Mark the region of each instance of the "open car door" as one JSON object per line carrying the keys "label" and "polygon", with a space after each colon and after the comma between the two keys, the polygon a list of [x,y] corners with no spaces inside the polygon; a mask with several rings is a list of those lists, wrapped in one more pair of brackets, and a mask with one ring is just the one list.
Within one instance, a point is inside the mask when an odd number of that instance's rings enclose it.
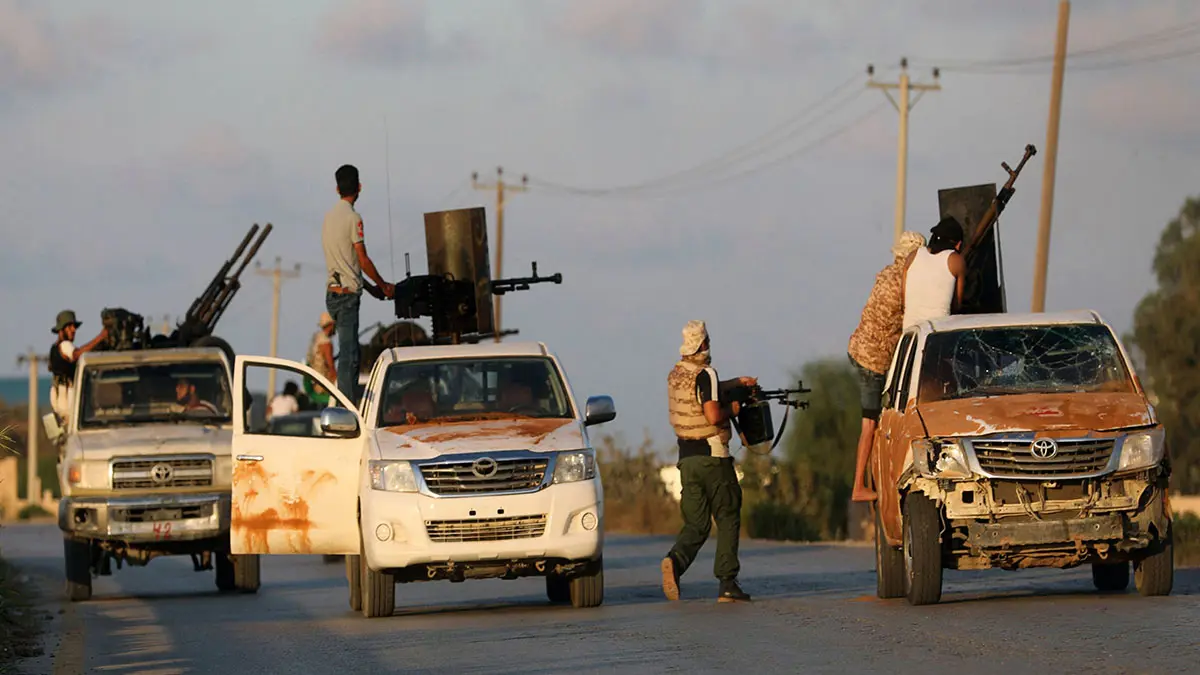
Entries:
{"label": "open car door", "polygon": [[[242,412],[234,415],[231,526],[231,549],[233,554],[358,554],[359,548],[357,509],[359,475],[365,430],[356,407],[325,378],[301,364],[278,358],[238,355],[234,367],[234,410]],[[247,393],[248,370],[275,370],[280,375],[300,381],[307,375],[331,392],[330,407],[321,412],[321,424],[313,427],[315,435],[295,435],[294,430],[273,432],[270,423],[256,423]]]}

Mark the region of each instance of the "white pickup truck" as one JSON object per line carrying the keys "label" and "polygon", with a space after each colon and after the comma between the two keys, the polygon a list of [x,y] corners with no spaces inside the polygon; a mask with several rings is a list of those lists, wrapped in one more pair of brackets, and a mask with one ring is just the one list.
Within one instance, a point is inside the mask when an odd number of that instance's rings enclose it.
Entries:
{"label": "white pickup truck", "polygon": [[592,396],[581,410],[559,362],[544,344],[527,342],[405,347],[386,350],[375,363],[358,410],[335,385],[300,363],[271,357],[236,356],[233,392],[234,408],[242,410],[247,371],[284,370],[283,378],[310,376],[334,393],[320,417],[321,436],[270,435],[269,430],[248,429],[242,416],[234,416],[232,549],[235,554],[345,554],[351,608],[370,618],[393,614],[396,582],[543,576],[550,602],[569,602],[576,607],[594,607],[603,603],[603,489],[586,427],[614,420],[616,412],[610,396]]}
{"label": "white pickup truck", "polygon": [[64,430],[53,413],[45,418],[48,436],[60,446],[59,477],[61,496],[57,522],[63,533],[67,593],[72,602],[91,598],[93,576],[111,574],[111,562],[142,566],[162,555],[192,555],[195,571],[215,570],[216,585],[221,589],[255,593],[259,585],[258,556],[229,556],[231,432],[233,398],[230,389],[230,366],[223,350],[214,347],[89,352],[77,363],[72,410]]}

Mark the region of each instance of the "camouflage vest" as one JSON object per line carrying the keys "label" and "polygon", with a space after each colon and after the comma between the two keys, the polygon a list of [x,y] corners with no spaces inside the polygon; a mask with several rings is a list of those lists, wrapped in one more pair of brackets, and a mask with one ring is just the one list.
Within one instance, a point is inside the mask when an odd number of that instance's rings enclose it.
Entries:
{"label": "camouflage vest", "polygon": [[732,436],[730,425],[728,421],[718,426],[710,423],[705,416],[696,392],[696,379],[705,367],[681,359],[667,376],[669,420],[678,438],[690,440],[700,440],[719,435],[724,443],[728,443]]}

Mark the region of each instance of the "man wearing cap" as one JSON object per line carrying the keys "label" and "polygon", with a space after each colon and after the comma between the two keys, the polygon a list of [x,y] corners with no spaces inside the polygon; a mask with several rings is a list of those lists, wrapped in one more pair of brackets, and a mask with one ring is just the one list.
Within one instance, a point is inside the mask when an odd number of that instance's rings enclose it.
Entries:
{"label": "man wearing cap", "polygon": [[965,260],[961,252],[964,237],[961,224],[952,216],[947,216],[932,228],[928,246],[917,248],[907,259],[903,277],[904,303],[902,322],[903,329],[907,329],[923,321],[945,317],[961,306],[966,274]]}
{"label": "man wearing cap", "polygon": [[63,310],[58,313],[52,333],[56,334],[58,338],[50,351],[48,358],[48,368],[52,375],[51,404],[53,410],[62,420],[64,427],[72,407],[71,395],[74,381],[77,360],[85,353],[92,350],[107,337],[107,328],[102,329],[100,333],[88,343],[79,348],[74,345],[77,329],[82,323],[76,320],[75,312],[71,310]]}
{"label": "man wearing cap", "polygon": [[679,600],[679,579],[692,563],[710,534],[712,520],[716,519],[718,534],[714,574],[720,582],[718,602],[749,601],[751,597],[741,589],[736,580],[739,570],[738,551],[742,494],[728,445],[732,436],[730,419],[737,414],[740,405],[728,396],[735,387],[753,387],[757,378],[745,377],[720,382],[711,364],[710,342],[705,323],[693,320],[685,326],[679,360],[667,377],[669,419],[678,439],[679,456],[678,465],[682,484],[681,511],[684,523],[673,547],[661,563],[663,590],[669,600]]}
{"label": "man wearing cap", "polygon": [[[306,358],[306,364],[331,382],[337,382],[337,369],[334,358],[331,336],[335,333],[335,323],[329,312],[323,312],[319,318],[318,325],[319,329],[314,334],[309,346]],[[304,377],[304,388],[308,398],[320,407],[326,406],[330,396],[329,392],[322,386],[309,377]]]}
{"label": "man wearing cap", "polygon": [[[395,286],[384,281],[366,251],[363,233],[363,220],[354,207],[362,188],[357,168],[347,164],[338,168],[335,174],[339,201],[325,216],[322,233],[322,244],[328,273],[326,299],[326,307],[335,323],[339,339],[337,362],[337,388],[356,403],[360,358],[360,347],[358,340],[360,298],[363,290],[380,299],[393,297]],[[378,285],[364,284],[364,273]]]}
{"label": "man wearing cap", "polygon": [[858,376],[862,414],[862,426],[857,450],[854,480],[851,497],[853,501],[873,501],[877,495],[863,483],[865,471],[882,407],[882,396],[887,371],[902,332],[903,300],[902,282],[904,266],[908,256],[926,244],[924,235],[906,230],[892,248],[893,260],[877,274],[857,327],[850,337],[848,347],[848,356]]}

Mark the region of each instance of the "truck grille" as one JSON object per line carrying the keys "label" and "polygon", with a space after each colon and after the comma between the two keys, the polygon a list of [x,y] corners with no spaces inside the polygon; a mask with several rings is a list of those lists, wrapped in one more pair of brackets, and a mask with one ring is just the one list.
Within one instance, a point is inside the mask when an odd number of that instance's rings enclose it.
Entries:
{"label": "truck grille", "polygon": [[476,542],[538,538],[543,535],[546,524],[546,514],[533,516],[503,517],[498,518],[451,520],[431,520],[425,522],[426,530],[431,541],[437,543]]}
{"label": "truck grille", "polygon": [[166,458],[128,459],[114,461],[112,465],[112,480],[114,489],[142,489],[211,486],[213,482],[213,459],[204,457],[192,458],[173,457]]}
{"label": "truck grille", "polygon": [[1101,473],[1107,468],[1115,443],[1113,439],[1093,439],[1095,440],[1057,441],[1057,452],[1053,457],[1044,459],[1034,455],[1031,450],[1032,440],[976,441],[971,444],[981,469],[994,476],[1018,478],[1050,476],[1055,477],[1065,477]]}
{"label": "truck grille", "polygon": [[484,471],[485,478],[477,475],[473,469],[475,458],[463,460],[447,461],[421,465],[420,470],[428,490],[435,495],[457,495],[538,490],[542,483],[548,466],[548,458],[495,458],[495,472]]}
{"label": "truck grille", "polygon": [[214,504],[194,504],[174,506],[157,506],[110,508],[109,517],[111,521],[132,523],[143,522],[154,522],[204,518],[209,518],[213,515]]}

